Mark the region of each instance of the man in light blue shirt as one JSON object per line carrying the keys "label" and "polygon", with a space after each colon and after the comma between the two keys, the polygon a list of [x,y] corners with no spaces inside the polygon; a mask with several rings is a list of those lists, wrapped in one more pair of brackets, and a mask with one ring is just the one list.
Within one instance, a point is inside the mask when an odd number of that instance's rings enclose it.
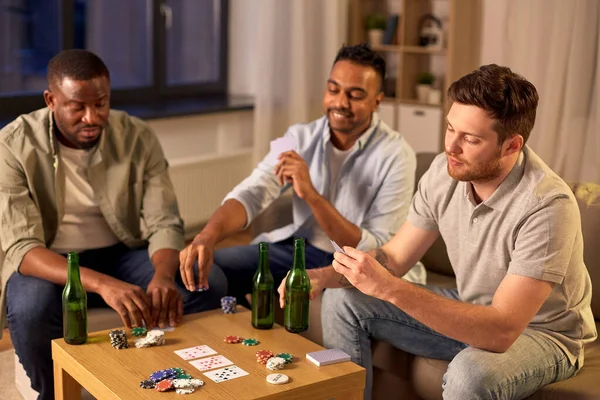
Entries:
{"label": "man in light blue shirt", "polygon": [[[190,291],[207,288],[207,277],[211,268],[220,267],[228,278],[229,293],[244,305],[244,294],[251,292],[253,275],[258,265],[258,249],[256,243],[263,241],[270,242],[270,268],[278,285],[292,266],[293,237],[304,237],[306,241],[306,268],[311,269],[330,265],[333,259],[333,249],[329,240],[365,250],[381,246],[391,238],[406,218],[413,191],[416,165],[415,153],[404,139],[378,118],[376,111],[383,98],[382,85],[385,75],[385,61],[365,45],[342,47],[335,60],[328,80],[323,103],[325,115],[316,121],[291,126],[285,135],[287,141],[295,142],[297,151],[282,152],[277,158],[268,155],[251,174],[227,195],[206,226],[180,254],[180,265],[183,281]],[[215,244],[232,234],[244,228],[288,188],[293,189],[293,223],[257,237],[251,245],[221,249],[213,253]],[[405,278],[418,283],[425,283],[424,267],[419,264],[406,274]],[[196,262],[199,267],[196,280],[194,275]]]}

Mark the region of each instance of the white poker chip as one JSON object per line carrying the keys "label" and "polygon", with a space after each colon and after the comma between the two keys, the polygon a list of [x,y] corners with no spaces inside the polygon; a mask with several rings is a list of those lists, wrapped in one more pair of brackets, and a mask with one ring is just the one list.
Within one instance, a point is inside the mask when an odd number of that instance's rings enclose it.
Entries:
{"label": "white poker chip", "polygon": [[287,375],[279,373],[273,373],[275,374],[271,374],[266,377],[267,382],[271,384],[284,384],[288,382],[289,381],[289,377]]}
{"label": "white poker chip", "polygon": [[194,393],[196,389],[192,388],[178,389],[180,388],[176,389],[176,393],[181,395],[190,394]]}

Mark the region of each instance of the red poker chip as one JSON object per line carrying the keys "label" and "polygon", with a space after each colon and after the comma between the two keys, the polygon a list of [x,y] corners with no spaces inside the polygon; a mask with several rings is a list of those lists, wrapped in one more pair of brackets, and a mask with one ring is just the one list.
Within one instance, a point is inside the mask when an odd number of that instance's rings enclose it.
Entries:
{"label": "red poker chip", "polygon": [[234,335],[230,335],[232,336],[225,336],[224,341],[224,342],[232,344],[240,343],[244,340],[242,337]]}
{"label": "red poker chip", "polygon": [[273,355],[273,354],[270,350],[266,350],[264,349],[256,352],[256,356],[266,356],[268,355],[272,357]]}
{"label": "red poker chip", "polygon": [[156,383],[155,389],[160,392],[164,392],[173,389],[173,380],[169,379],[166,379]]}

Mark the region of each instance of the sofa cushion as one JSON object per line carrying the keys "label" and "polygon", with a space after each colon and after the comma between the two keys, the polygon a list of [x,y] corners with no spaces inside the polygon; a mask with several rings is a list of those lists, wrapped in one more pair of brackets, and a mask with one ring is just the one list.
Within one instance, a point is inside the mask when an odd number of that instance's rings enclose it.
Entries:
{"label": "sofa cushion", "polygon": [[571,185],[577,199],[580,211],[582,224],[582,232],[584,240],[584,258],[592,283],[592,310],[596,320],[600,322],[600,242],[598,238],[600,237],[600,185],[589,183],[580,183]]}

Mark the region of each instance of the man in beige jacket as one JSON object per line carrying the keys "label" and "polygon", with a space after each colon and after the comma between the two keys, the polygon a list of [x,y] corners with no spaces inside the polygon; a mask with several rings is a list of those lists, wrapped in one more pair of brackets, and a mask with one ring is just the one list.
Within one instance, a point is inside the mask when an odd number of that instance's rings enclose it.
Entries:
{"label": "man in beige jacket", "polygon": [[[67,277],[66,252],[79,251],[82,282],[88,294],[88,306],[108,306],[116,310],[127,327],[146,325],[163,327],[177,324],[183,314],[218,307],[219,300],[226,290],[226,283],[221,271],[215,268],[210,278],[210,290],[202,293],[185,291],[178,273],[179,251],[184,247],[183,227],[164,155],[156,136],[143,122],[122,112],[110,110],[110,79],[108,69],[96,55],[83,50],[68,50],[60,53],[50,61],[48,68],[48,89],[43,94],[48,107],[19,117],[0,131],[0,214],[2,221],[0,240],[5,257],[2,267],[2,292],[0,314],[5,312],[15,350],[41,399],[54,399],[50,340],[62,336],[61,293]],[[142,218],[147,229],[144,236],[139,225]]]}

